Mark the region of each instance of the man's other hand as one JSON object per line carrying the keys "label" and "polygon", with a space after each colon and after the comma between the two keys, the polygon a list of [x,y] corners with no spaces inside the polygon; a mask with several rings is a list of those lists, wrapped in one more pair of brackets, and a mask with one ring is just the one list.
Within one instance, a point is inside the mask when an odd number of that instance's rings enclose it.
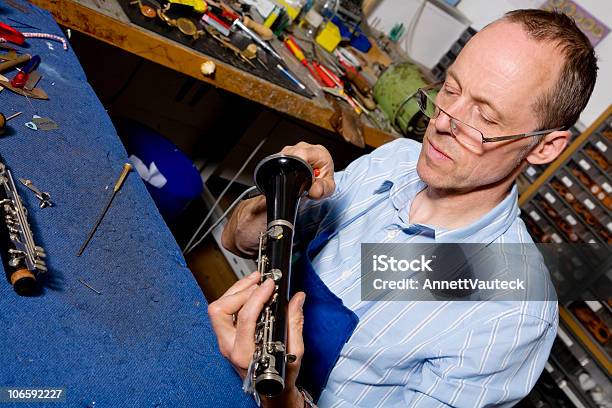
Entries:
{"label": "man's other hand", "polygon": [[[208,312],[222,355],[229,360],[243,380],[255,349],[255,329],[262,309],[274,291],[274,280],[268,279],[259,286],[260,273],[256,272],[238,281],[231,287],[217,300],[209,304]],[[285,389],[279,397],[273,398],[262,398],[265,407],[303,407],[303,400],[295,385],[304,352],[304,347],[302,334],[304,319],[302,307],[305,299],[304,292],[297,292],[289,302],[287,320],[288,324],[287,345],[288,353],[295,355],[297,360],[287,365],[285,384]]]}
{"label": "man's other hand", "polygon": [[331,156],[328,150],[324,147],[320,145],[312,145],[304,142],[300,142],[292,146],[287,146],[281,150],[281,153],[298,157],[310,164],[313,169],[319,169],[319,174],[315,179],[307,195],[312,199],[321,199],[329,196],[335,191],[334,170],[334,164]]}

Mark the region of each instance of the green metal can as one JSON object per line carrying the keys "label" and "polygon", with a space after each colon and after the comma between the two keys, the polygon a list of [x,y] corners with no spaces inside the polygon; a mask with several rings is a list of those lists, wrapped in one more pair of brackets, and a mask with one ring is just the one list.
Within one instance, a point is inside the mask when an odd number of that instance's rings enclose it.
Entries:
{"label": "green metal can", "polygon": [[417,66],[408,62],[390,66],[379,78],[374,87],[374,97],[379,107],[395,130],[404,136],[408,137],[421,141],[428,123],[428,119],[422,114],[414,97],[419,88],[427,86],[428,84],[420,72]]}

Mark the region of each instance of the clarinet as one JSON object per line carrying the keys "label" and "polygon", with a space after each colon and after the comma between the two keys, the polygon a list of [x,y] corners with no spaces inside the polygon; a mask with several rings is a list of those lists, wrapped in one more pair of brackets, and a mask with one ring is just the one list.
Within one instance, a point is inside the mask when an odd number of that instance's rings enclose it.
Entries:
{"label": "clarinet", "polygon": [[36,287],[36,274],[46,272],[47,268],[43,259],[46,255],[43,248],[35,244],[27,216],[27,211],[23,204],[15,185],[11,172],[0,158],[0,207],[4,217],[4,223],[0,222],[0,228],[6,230],[2,238],[8,248],[8,256],[5,260],[5,270],[8,281],[19,295],[32,294]]}
{"label": "clarinet", "polygon": [[307,163],[298,157],[281,154],[275,154],[265,158],[256,166],[254,178],[256,186],[266,196],[267,212],[267,231],[260,234],[259,252],[257,266],[262,282],[269,277],[275,281],[274,293],[264,306],[256,326],[254,355],[249,365],[243,388],[247,392],[253,393],[256,399],[261,395],[272,397],[279,395],[285,387],[285,379],[286,363],[295,361],[295,356],[287,353],[286,343],[287,333],[287,323],[286,316],[290,293],[291,262],[295,220],[300,199],[311,187],[313,180],[313,170]]}

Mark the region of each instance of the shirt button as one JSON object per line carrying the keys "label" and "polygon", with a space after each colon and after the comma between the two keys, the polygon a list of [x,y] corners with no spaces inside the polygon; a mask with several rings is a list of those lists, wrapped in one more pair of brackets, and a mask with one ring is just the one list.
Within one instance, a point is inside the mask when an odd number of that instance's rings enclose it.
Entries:
{"label": "shirt button", "polygon": [[341,279],[344,280],[348,279],[351,274],[351,270],[349,269],[350,270],[345,270],[341,275]]}
{"label": "shirt button", "polygon": [[399,230],[397,229],[393,230],[392,230],[387,233],[387,239],[391,239],[395,238],[398,234]]}

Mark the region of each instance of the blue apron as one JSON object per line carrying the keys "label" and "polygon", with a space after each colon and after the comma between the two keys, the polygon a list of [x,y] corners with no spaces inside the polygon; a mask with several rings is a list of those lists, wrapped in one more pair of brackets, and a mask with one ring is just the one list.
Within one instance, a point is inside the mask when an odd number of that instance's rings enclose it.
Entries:
{"label": "blue apron", "polygon": [[341,299],[331,292],[315,271],[312,261],[324,246],[341,230],[386,200],[393,183],[388,180],[374,193],[378,194],[387,193],[363,211],[342,224],[334,232],[324,231],[318,234],[309,244],[305,252],[298,261],[296,273],[292,274],[292,293],[303,290],[306,294],[306,300],[304,306],[304,324],[303,335],[305,347],[304,355],[297,383],[310,392],[316,402],[319,398],[338,359],[343,346],[350,338],[359,321],[358,316],[344,305]]}

